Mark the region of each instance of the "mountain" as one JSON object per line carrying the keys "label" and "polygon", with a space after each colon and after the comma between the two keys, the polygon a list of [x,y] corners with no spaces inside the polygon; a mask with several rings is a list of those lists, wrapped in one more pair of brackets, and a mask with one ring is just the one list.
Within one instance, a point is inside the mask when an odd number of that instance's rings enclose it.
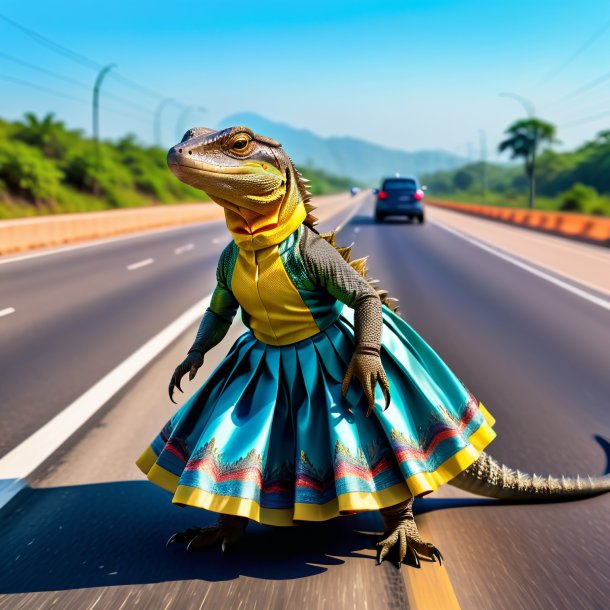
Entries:
{"label": "mountain", "polygon": [[399,173],[403,175],[419,175],[440,170],[450,170],[467,164],[466,159],[443,150],[425,150],[410,152],[385,147],[352,137],[321,137],[305,129],[299,129],[286,124],[276,122],[254,113],[239,113],[227,117],[220,122],[217,127],[222,128],[234,125],[245,125],[258,132],[278,140],[291,157],[297,167],[315,167],[336,175],[350,177],[359,182],[376,186],[382,177]]}

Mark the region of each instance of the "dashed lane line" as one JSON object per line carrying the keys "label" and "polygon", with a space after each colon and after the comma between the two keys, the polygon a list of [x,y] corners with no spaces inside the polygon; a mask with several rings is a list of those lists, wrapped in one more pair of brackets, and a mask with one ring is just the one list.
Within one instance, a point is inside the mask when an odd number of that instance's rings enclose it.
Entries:
{"label": "dashed lane line", "polygon": [[180,255],[186,252],[190,251],[194,249],[194,244],[190,243],[183,246],[181,246],[175,249],[174,252],[175,255]]}
{"label": "dashed lane line", "polygon": [[133,271],[152,264],[154,263],[154,259],[153,258],[149,258],[131,264],[126,266],[127,271]]}
{"label": "dashed lane line", "polygon": [[1,310],[0,311],[0,317],[8,316],[9,315],[15,313],[16,309],[13,307],[8,307]]}

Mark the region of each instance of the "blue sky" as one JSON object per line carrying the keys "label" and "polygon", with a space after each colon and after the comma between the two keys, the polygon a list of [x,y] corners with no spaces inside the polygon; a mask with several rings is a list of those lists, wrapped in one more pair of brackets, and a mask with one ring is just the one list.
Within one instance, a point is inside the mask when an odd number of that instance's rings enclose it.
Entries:
{"label": "blue sky", "polygon": [[[151,90],[145,92],[110,76],[102,87],[101,135],[113,138],[132,131],[144,142],[153,142],[153,112],[164,97],[173,97],[185,106],[166,106],[163,112],[163,145],[172,144],[178,132],[193,124],[215,124],[230,113],[250,111],[325,135],[349,135],[400,149],[441,148],[478,158],[483,129],[491,159],[504,127],[526,113],[517,100],[498,96],[499,92],[513,92],[532,100],[539,116],[557,124],[564,148],[572,148],[610,125],[610,4],[609,0],[553,1],[425,0],[376,3],[310,0],[306,3],[270,0],[220,2],[109,0],[102,2],[64,0],[54,3],[39,0],[1,5],[0,14],[100,64],[117,63],[117,73]],[[0,116],[13,119],[30,110],[41,114],[52,110],[69,125],[91,131],[90,97],[96,70],[51,51],[0,18]],[[16,63],[16,58],[77,82],[67,82]],[[46,90],[32,89],[7,77],[36,84]],[[579,93],[580,89],[608,74],[608,79]],[[51,94],[47,88],[72,99]],[[595,121],[585,119],[607,113]]]}

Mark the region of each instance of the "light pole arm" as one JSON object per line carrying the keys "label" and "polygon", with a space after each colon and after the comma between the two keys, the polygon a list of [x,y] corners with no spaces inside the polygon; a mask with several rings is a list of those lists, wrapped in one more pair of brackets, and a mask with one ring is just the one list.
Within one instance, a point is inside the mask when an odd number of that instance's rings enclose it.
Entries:
{"label": "light pole arm", "polygon": [[116,64],[109,64],[100,70],[95,82],[93,92],[93,137],[95,141],[99,141],[99,92],[103,79],[112,68],[116,67]]}

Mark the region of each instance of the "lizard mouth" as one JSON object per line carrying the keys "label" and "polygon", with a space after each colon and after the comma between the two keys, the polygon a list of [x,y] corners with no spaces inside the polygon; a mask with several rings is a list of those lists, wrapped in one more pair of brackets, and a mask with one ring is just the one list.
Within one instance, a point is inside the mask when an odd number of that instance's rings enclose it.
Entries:
{"label": "lizard mouth", "polygon": [[198,160],[194,158],[191,159],[176,155],[168,155],[167,163],[171,171],[179,177],[178,173],[192,174],[195,173],[218,174],[224,175],[231,174],[267,174],[259,164],[241,164],[233,166],[222,166]]}

